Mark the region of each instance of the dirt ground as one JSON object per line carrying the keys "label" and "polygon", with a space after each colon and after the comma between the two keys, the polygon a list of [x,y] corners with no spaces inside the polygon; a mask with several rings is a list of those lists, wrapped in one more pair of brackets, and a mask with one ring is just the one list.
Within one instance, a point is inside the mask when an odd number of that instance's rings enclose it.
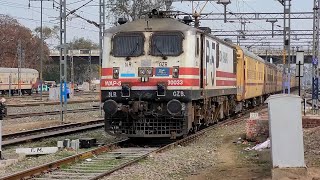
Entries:
{"label": "dirt ground", "polygon": [[[249,146],[245,143],[235,143],[235,139],[245,136],[242,134],[233,134],[231,133],[224,138],[222,145],[218,147],[217,151],[218,155],[218,163],[214,166],[201,171],[197,174],[193,174],[186,178],[188,180],[272,180],[270,179],[279,180],[288,180],[292,179],[303,180],[320,180],[320,168],[319,164],[317,155],[311,157],[309,151],[314,152],[313,148],[309,148],[310,144],[306,144],[310,141],[310,131],[312,132],[320,129],[320,128],[317,128],[313,130],[308,130],[305,134],[305,151],[308,156],[306,156],[307,168],[305,169],[276,169],[272,170],[271,159],[260,159],[258,154],[264,154],[264,157],[269,156],[264,153],[259,153],[255,151],[245,151],[244,149]],[[313,141],[315,141],[315,137],[312,137]],[[320,152],[320,149],[317,150]]]}
{"label": "dirt ground", "polygon": [[271,168],[270,163],[266,162],[258,162],[257,158],[257,154],[254,152],[247,152],[243,150],[246,145],[239,145],[233,142],[236,138],[243,136],[243,134],[230,134],[223,139],[223,142],[226,142],[220,146],[217,151],[219,155],[218,156],[218,161],[216,165],[211,168],[202,171],[198,174],[189,176],[186,180],[243,180],[254,179],[258,180],[271,179]]}

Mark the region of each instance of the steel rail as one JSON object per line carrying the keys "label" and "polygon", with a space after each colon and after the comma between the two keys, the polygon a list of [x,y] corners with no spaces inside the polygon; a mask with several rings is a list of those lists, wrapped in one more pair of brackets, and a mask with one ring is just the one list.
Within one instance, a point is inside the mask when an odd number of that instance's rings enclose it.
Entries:
{"label": "steel rail", "polygon": [[19,143],[28,142],[40,139],[45,138],[64,135],[83,131],[87,130],[100,128],[104,127],[104,120],[95,120],[93,121],[84,122],[78,123],[73,123],[55,126],[50,127],[31,130],[14,133],[8,134],[6,134],[2,136],[3,140],[2,142],[2,146],[14,145]]}
{"label": "steel rail", "polygon": [[[51,111],[41,112],[31,113],[15,114],[11,114],[7,115],[5,119],[13,119],[29,117],[40,116],[55,115],[59,115],[60,113],[60,111],[58,110],[56,111]],[[99,108],[97,107],[93,107],[91,108],[75,109],[70,109],[66,111],[69,113],[74,113],[87,112],[99,110]]]}
{"label": "steel rail", "polygon": [[[7,107],[19,107],[34,106],[38,106],[53,105],[59,105],[60,102],[54,101],[56,102],[40,102],[28,103],[12,104],[6,104]],[[95,102],[100,102],[97,100],[78,100],[74,101],[69,101],[68,104],[76,104],[80,103]]]}
{"label": "steel rail", "polygon": [[89,158],[95,155],[100,154],[104,152],[109,151],[115,148],[121,143],[122,143],[128,140],[126,138],[125,140],[121,140],[107,145],[96,148],[96,149],[85,152],[59,160],[49,163],[39,166],[29,169],[19,172],[3,177],[0,178],[0,180],[10,180],[25,179],[33,177],[37,175],[57,169],[62,165],[64,165],[76,162],[84,159]]}

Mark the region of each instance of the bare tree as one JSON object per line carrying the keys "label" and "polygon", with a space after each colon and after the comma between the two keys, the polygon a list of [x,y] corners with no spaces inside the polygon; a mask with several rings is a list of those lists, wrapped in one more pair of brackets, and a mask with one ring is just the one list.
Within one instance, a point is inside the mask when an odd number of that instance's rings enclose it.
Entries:
{"label": "bare tree", "polygon": [[[7,15],[0,14],[0,67],[18,67],[17,56],[17,50],[18,42],[21,41],[22,48],[25,53],[25,59],[24,66],[31,68],[39,69],[39,48],[40,40],[37,36],[33,35],[31,30],[27,28],[22,25],[15,19]],[[45,43],[44,50],[44,55],[45,61],[49,61],[49,49]]]}
{"label": "bare tree", "polygon": [[135,20],[140,18],[153,9],[158,9],[163,8],[165,4],[163,0],[108,0],[108,3],[110,7],[109,15],[109,19],[113,20],[115,20],[110,17],[118,18],[123,17],[131,21],[131,20]]}

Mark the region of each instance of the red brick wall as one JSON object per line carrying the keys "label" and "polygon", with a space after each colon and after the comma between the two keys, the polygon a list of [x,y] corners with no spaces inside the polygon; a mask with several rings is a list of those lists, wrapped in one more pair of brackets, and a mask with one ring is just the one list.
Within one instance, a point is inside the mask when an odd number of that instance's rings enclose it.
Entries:
{"label": "red brick wall", "polygon": [[320,117],[307,116],[303,116],[302,124],[303,128],[312,128],[320,126]]}
{"label": "red brick wall", "polygon": [[263,116],[258,119],[254,120],[248,119],[246,122],[246,139],[250,141],[259,141],[259,137],[268,137],[269,135],[269,125],[268,118],[267,116]]}
{"label": "red brick wall", "polygon": [[[246,139],[250,141],[259,141],[261,137],[268,137],[269,135],[269,125],[268,116],[267,114],[263,114],[258,118],[260,119],[254,120],[248,119],[246,122]],[[312,128],[320,126],[320,117],[314,116],[303,116],[302,123],[303,128]]]}

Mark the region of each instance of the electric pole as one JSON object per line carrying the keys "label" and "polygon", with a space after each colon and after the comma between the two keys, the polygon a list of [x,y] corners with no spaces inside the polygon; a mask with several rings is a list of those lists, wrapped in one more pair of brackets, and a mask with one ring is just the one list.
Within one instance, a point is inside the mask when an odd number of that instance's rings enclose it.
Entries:
{"label": "electric pole", "polygon": [[102,108],[101,104],[102,99],[101,88],[102,70],[103,51],[103,44],[105,25],[105,0],[100,0],[99,3],[99,51],[100,49],[99,56],[99,67],[100,85],[100,90],[99,88],[100,95],[99,100],[100,98],[99,108],[100,114],[102,117]]}
{"label": "electric pole", "polygon": [[70,58],[71,72],[71,90],[74,96],[74,81],[75,83],[74,76],[74,61],[73,50],[73,46],[71,46],[70,54]]}
{"label": "electric pole", "polygon": [[18,59],[18,95],[21,96],[21,65],[23,53],[22,50],[23,52],[22,48],[21,41],[19,38],[18,43],[17,53]]}
{"label": "electric pole", "polygon": [[318,81],[319,71],[318,67],[319,53],[319,23],[320,13],[319,9],[320,5],[320,0],[314,0],[314,10],[313,29],[313,47],[312,72],[312,107],[313,113],[316,113],[318,110],[318,87],[319,89]]}
{"label": "electric pole", "polygon": [[59,46],[60,54],[60,106],[61,104],[60,116],[62,123],[64,120],[64,115],[66,114],[67,106],[67,58],[67,53],[66,34],[66,0],[60,0],[60,5],[59,3],[60,9],[60,48]]}
{"label": "electric pole", "polygon": [[89,49],[89,55],[88,59],[89,67],[88,65],[89,77],[89,86],[90,88],[88,89],[91,89],[92,73],[92,66],[91,68],[92,64],[91,49]]}
{"label": "electric pole", "polygon": [[283,93],[286,94],[290,94],[290,77],[291,79],[290,72],[290,54],[291,48],[290,50],[291,22],[291,0],[277,0],[283,5],[284,9],[283,18],[284,24],[283,28],[284,28],[283,32],[284,38],[283,58]]}
{"label": "electric pole", "polygon": [[276,19],[267,19],[266,22],[270,22],[272,25],[272,39],[274,36],[274,24],[279,21]]}
{"label": "electric pole", "polygon": [[[40,1],[40,79],[39,77],[40,81],[40,97],[41,101],[43,97],[43,87],[42,89],[43,81],[43,55],[44,57],[43,52],[43,1],[53,1],[51,0],[29,0],[29,8],[30,6],[30,1]],[[54,1],[53,2],[54,4]]]}

